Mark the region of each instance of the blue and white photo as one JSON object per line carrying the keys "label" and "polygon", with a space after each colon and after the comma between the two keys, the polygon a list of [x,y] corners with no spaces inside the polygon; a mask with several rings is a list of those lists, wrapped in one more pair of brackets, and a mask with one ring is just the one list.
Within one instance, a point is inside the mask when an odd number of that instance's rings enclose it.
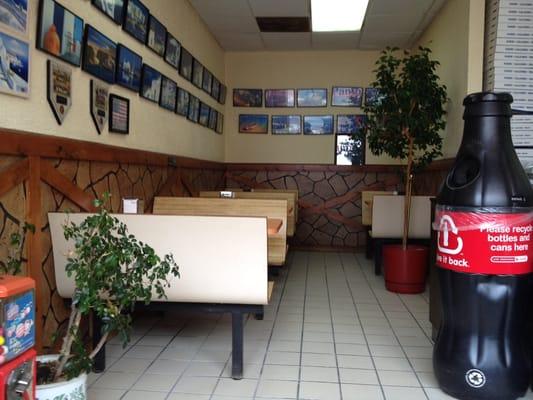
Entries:
{"label": "blue and white photo", "polygon": [[160,72],[145,64],[143,64],[142,75],[141,96],[146,99],[158,103],[160,97],[162,76]]}
{"label": "blue and white photo", "polygon": [[301,134],[301,116],[297,115],[272,115],[272,134],[282,135],[285,134]]}
{"label": "blue and white photo", "polygon": [[0,27],[5,27],[23,35],[27,35],[28,31],[28,0],[0,0]]}
{"label": "blue and white photo", "polygon": [[189,105],[190,96],[189,92],[184,89],[180,88],[178,88],[177,96],[177,100],[176,113],[183,116],[187,116],[188,115]]}
{"label": "blue and white photo", "polygon": [[177,86],[176,82],[164,76],[162,76],[161,94],[160,99],[160,103],[159,101],[160,106],[170,111],[174,112],[176,108]]}
{"label": "blue and white photo", "polygon": [[314,116],[304,115],[304,134],[309,135],[316,135],[333,134],[333,123],[334,123],[332,115],[320,115]]}
{"label": "blue and white photo", "polygon": [[126,13],[124,20],[123,29],[135,38],[144,44],[147,38],[149,17],[150,16],[148,8],[139,0],[127,0]]}
{"label": "blue and white photo", "polygon": [[111,84],[115,82],[116,58],[116,51],[117,47],[116,43],[90,25],[86,25],[86,31],[84,53],[82,69],[90,74]]}
{"label": "blue and white photo", "polygon": [[124,87],[137,92],[139,91],[141,83],[142,63],[142,57],[121,44],[119,44],[117,48],[117,60],[116,83]]}
{"label": "blue and white photo", "polygon": [[376,104],[381,98],[379,88],[367,87],[369,88],[365,88],[365,98],[364,102],[365,106],[368,106]]}
{"label": "blue and white photo", "polygon": [[28,97],[29,93],[29,44],[23,41],[4,33],[0,32],[0,91],[10,94],[24,97]]}
{"label": "blue and white photo", "polygon": [[151,14],[149,20],[149,25],[147,42],[147,46],[150,48],[163,58],[165,51],[166,35],[167,31],[164,25]]}
{"label": "blue and white photo", "polygon": [[209,123],[210,107],[206,104],[202,102],[200,104],[199,119],[198,121],[200,125],[207,127]]}
{"label": "blue and white photo", "polygon": [[181,51],[181,45],[179,41],[171,34],[167,32],[167,35],[165,51],[165,58],[164,56],[165,61],[171,65],[175,68],[179,68],[179,63]]}
{"label": "blue and white photo", "polygon": [[366,115],[361,115],[350,114],[348,115],[337,115],[337,134],[354,134],[361,133],[365,125],[366,121]]}
{"label": "blue and white photo", "polygon": [[123,20],[124,0],[92,0],[92,4],[100,10],[117,24],[121,24]]}

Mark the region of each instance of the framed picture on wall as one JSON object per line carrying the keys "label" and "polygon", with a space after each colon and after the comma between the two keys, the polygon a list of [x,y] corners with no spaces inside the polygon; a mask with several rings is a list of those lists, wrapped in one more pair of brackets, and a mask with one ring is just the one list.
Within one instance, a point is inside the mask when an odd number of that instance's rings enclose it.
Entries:
{"label": "framed picture on wall", "polygon": [[117,24],[122,24],[123,20],[124,0],[91,0],[92,4],[110,18]]}
{"label": "framed picture on wall", "polygon": [[0,40],[3,44],[3,51],[0,51],[0,82],[0,92],[14,95],[22,97],[28,97],[30,90],[30,46],[28,42],[19,39],[0,31]]}
{"label": "framed picture on wall", "polygon": [[191,94],[190,96],[188,113],[187,118],[191,121],[198,123],[200,104],[200,100],[196,97]]}
{"label": "framed picture on wall", "polygon": [[90,74],[111,84],[115,82],[116,56],[117,44],[90,25],[86,25],[86,30],[84,44],[84,52],[82,69]]}
{"label": "framed picture on wall", "polygon": [[170,111],[174,112],[176,110],[177,88],[177,83],[170,79],[165,76],[162,76],[161,90],[161,94],[159,102],[160,106]]}
{"label": "framed picture on wall", "polygon": [[332,106],[355,107],[362,107],[363,92],[363,88],[359,87],[332,87],[332,95],[331,104]]}
{"label": "framed picture on wall", "polygon": [[179,73],[182,77],[189,81],[192,81],[193,59],[192,55],[189,51],[182,47],[181,54]]}
{"label": "framed picture on wall", "polygon": [[360,139],[355,140],[349,135],[337,135],[335,143],[335,161],[336,165],[364,165],[365,156],[365,148],[364,141]]}
{"label": "framed picture on wall", "polygon": [[94,122],[97,129],[98,134],[101,134],[107,122],[108,116],[108,106],[109,90],[108,86],[103,84],[99,81],[91,79],[90,84],[90,110],[91,116]]}
{"label": "framed picture on wall", "polygon": [[129,134],[129,119],[130,109],[129,111],[130,104],[128,99],[111,93],[109,100],[109,105],[110,109],[109,114],[109,131],[114,133]]}
{"label": "framed picture on wall", "polygon": [[297,89],[297,103],[298,107],[327,107],[327,89]]}
{"label": "framed picture on wall", "polygon": [[175,69],[179,68],[179,63],[181,51],[181,45],[179,41],[171,34],[167,32],[166,44],[165,49],[165,54],[164,58],[166,62],[173,66]]}
{"label": "framed picture on wall", "polygon": [[141,83],[141,89],[140,93],[141,97],[154,102],[158,103],[160,98],[162,77],[161,73],[153,68],[146,64],[143,64]]}
{"label": "framed picture on wall", "polygon": [[365,98],[364,102],[365,106],[373,105],[374,104],[378,101],[380,100],[380,93],[379,88],[367,87],[369,88],[365,88]]}
{"label": "framed picture on wall", "polygon": [[150,14],[148,32],[146,45],[151,49],[157,54],[162,57],[165,55],[165,47],[166,41],[167,31],[164,25],[156,18]]}
{"label": "framed picture on wall", "polygon": [[215,77],[213,77],[213,80],[211,94],[212,98],[218,101],[218,100],[220,96],[220,81]]}
{"label": "framed picture on wall", "polygon": [[233,106],[238,107],[262,107],[263,93],[263,89],[233,89]]}
{"label": "framed picture on wall", "polygon": [[216,131],[217,117],[218,113],[216,110],[212,109],[210,110],[209,121],[209,129]]}
{"label": "framed picture on wall", "polygon": [[348,115],[337,115],[337,125],[336,134],[354,134],[362,132],[363,129],[366,122],[366,115],[359,115],[352,114]]}
{"label": "framed picture on wall", "polygon": [[177,98],[176,113],[179,115],[186,116],[188,115],[189,105],[190,96],[189,92],[182,88],[178,88],[177,94]]}
{"label": "framed picture on wall", "polygon": [[78,67],[81,65],[81,52],[84,33],[84,24],[83,19],[74,14],[64,7],[52,0],[41,0],[39,9],[37,35],[37,48],[60,59]]}
{"label": "framed picture on wall", "polygon": [[72,105],[72,69],[63,64],[52,60],[47,60],[47,99],[49,104],[58,123],[61,125],[69,111]]}
{"label": "framed picture on wall", "polygon": [[265,89],[265,107],[295,107],[295,93],[294,89]]}
{"label": "framed picture on wall", "polygon": [[204,70],[202,88],[206,93],[211,94],[212,89],[213,77],[212,73],[206,68],[204,68]]}
{"label": "framed picture on wall", "polygon": [[302,133],[301,124],[301,116],[297,115],[273,115],[271,118],[272,134],[277,135],[289,135],[300,134]]}
{"label": "framed picture on wall", "polygon": [[117,49],[117,59],[116,82],[119,85],[136,92],[139,92],[141,84],[142,66],[143,64],[142,57],[128,48],[121,44],[118,44]]}
{"label": "framed picture on wall", "polygon": [[239,133],[260,134],[268,134],[268,115],[246,114],[239,114]]}
{"label": "framed picture on wall", "polygon": [[192,78],[192,83],[197,87],[201,89],[203,80],[204,68],[200,61],[195,58],[193,59]]}
{"label": "framed picture on wall", "polygon": [[221,134],[223,134],[224,116],[223,114],[219,113],[217,113],[217,116],[216,133]]}
{"label": "framed picture on wall", "polygon": [[123,27],[124,30],[145,45],[147,39],[148,27],[150,13],[148,8],[139,0],[127,0],[126,5]]}
{"label": "framed picture on wall", "polygon": [[305,115],[303,118],[304,134],[309,135],[326,135],[333,134],[333,126],[334,122],[333,119],[333,115]]}
{"label": "framed picture on wall", "polygon": [[220,104],[224,105],[226,101],[227,92],[227,88],[225,85],[221,84],[220,89],[220,94],[218,100]]}
{"label": "framed picture on wall", "polygon": [[203,126],[208,127],[209,123],[210,107],[206,104],[202,102],[200,104],[199,116],[198,120],[199,124]]}
{"label": "framed picture on wall", "polygon": [[6,29],[23,36],[28,36],[28,18],[29,4],[28,0],[2,0],[0,3],[0,28]]}

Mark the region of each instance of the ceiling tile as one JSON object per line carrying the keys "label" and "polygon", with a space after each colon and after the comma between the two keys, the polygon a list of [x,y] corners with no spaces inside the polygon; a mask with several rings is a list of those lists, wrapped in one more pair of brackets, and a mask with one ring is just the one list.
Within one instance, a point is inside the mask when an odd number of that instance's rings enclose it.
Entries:
{"label": "ceiling tile", "polygon": [[227,50],[243,51],[252,50],[260,50],[264,49],[264,45],[259,33],[240,33],[220,32],[216,37],[222,47]]}
{"label": "ceiling tile", "polygon": [[431,7],[433,0],[371,0],[367,12],[367,16],[379,14],[382,15],[396,15],[398,16],[416,13],[421,16]]}
{"label": "ceiling tile", "polygon": [[358,47],[359,43],[360,32],[340,32],[342,33],[334,32],[321,32],[317,33],[312,33],[312,49],[328,50],[349,49],[355,49]]}
{"label": "ceiling tile", "polygon": [[200,15],[207,14],[215,14],[221,16],[248,16],[252,14],[247,0],[189,0],[190,2]]}
{"label": "ceiling tile", "polygon": [[398,16],[386,15],[368,15],[365,20],[365,25],[364,30],[373,32],[380,31],[407,32],[416,30],[420,23],[420,18],[415,15],[407,15],[400,18]]}
{"label": "ceiling tile", "polygon": [[267,33],[261,33],[266,49],[271,50],[305,50],[311,48],[311,33]]}
{"label": "ceiling tile", "polygon": [[202,16],[204,21],[211,31],[216,36],[217,32],[229,32],[252,33],[259,33],[259,28],[254,17],[250,16],[226,16],[222,17],[216,14],[206,14]]}
{"label": "ceiling tile", "polygon": [[248,0],[253,13],[256,16],[271,17],[282,16],[310,16],[309,4],[309,0]]}

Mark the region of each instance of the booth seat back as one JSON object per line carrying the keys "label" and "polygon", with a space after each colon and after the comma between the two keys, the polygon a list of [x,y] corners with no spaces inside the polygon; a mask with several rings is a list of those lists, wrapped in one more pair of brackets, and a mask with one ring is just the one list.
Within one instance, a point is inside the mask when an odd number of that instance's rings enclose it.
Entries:
{"label": "booth seat back", "polygon": [[[171,276],[171,287],[166,289],[167,299],[157,299],[154,295],[154,301],[205,303],[246,304],[263,305],[268,303],[267,227],[267,220],[263,217],[166,216],[162,215],[149,215],[122,214],[114,216],[127,225],[129,233],[135,235],[137,239],[153,247],[157,254],[161,256],[172,253],[179,268],[180,278]],[[84,213],[48,213],[53,249],[55,275],[59,296],[66,298],[72,297],[75,287],[73,279],[68,277],[65,271],[67,255],[74,247],[72,242],[67,242],[64,236],[62,226],[68,221],[79,223],[89,215]]]}
{"label": "booth seat back", "polygon": [[[371,234],[373,238],[399,238],[403,236],[403,231],[404,213],[403,215],[405,196],[386,196],[374,196],[372,210],[372,229]],[[410,216],[409,238],[418,239],[429,239],[431,232],[431,211],[430,196],[412,196]]]}
{"label": "booth seat back", "polygon": [[277,189],[271,188],[273,189],[259,188],[255,188],[251,190],[251,192],[260,193],[284,193],[293,194],[294,196],[295,206],[294,210],[295,220],[297,223],[298,219],[298,213],[299,209],[298,205],[299,197],[299,193],[298,189]]}
{"label": "booth seat back", "polygon": [[362,191],[361,194],[362,219],[362,224],[365,226],[372,226],[372,212],[373,200],[374,196],[381,195],[393,195],[396,193],[392,191]]}

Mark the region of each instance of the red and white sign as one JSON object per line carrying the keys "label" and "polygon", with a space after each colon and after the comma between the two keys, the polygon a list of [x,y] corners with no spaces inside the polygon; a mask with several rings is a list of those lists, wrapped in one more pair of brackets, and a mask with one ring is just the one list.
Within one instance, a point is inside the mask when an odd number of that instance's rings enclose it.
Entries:
{"label": "red and white sign", "polygon": [[507,214],[497,213],[463,212],[437,210],[436,217],[438,232],[436,264],[440,267],[460,272],[475,274],[510,275],[526,274],[533,272],[533,245],[532,241],[533,229],[533,213]]}

